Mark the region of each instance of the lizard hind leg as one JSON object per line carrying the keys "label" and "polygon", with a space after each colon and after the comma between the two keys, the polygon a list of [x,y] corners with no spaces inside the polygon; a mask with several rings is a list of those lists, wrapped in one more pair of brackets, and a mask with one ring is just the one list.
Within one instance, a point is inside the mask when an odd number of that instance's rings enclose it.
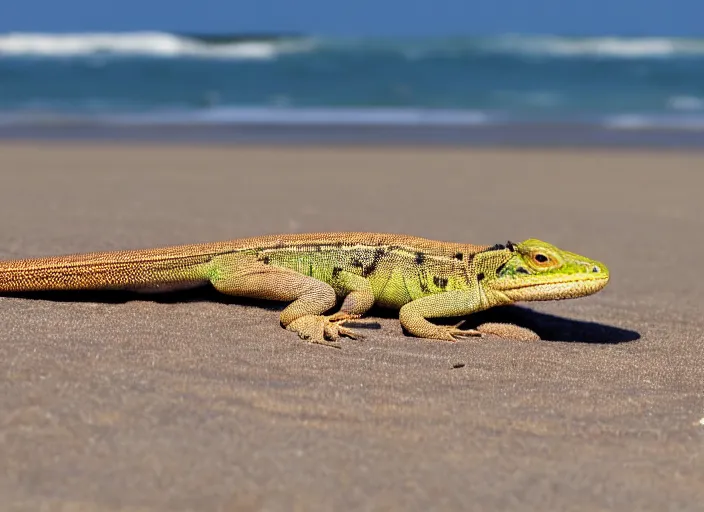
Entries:
{"label": "lizard hind leg", "polygon": [[243,254],[229,254],[214,257],[211,261],[211,282],[218,291],[229,295],[287,302],[291,302],[281,313],[280,318],[282,326],[297,333],[301,338],[312,343],[340,348],[338,344],[332,343],[340,336],[354,337],[354,333],[343,326],[346,321],[358,318],[357,314],[342,311],[329,316],[323,315],[336,304],[335,290],[327,283],[285,268],[268,265],[258,260],[254,256]]}

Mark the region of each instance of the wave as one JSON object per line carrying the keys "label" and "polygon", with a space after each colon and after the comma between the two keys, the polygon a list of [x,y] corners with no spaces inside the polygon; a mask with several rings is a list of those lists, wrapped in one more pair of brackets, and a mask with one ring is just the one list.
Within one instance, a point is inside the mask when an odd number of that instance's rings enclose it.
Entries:
{"label": "wave", "polygon": [[204,109],[166,109],[140,113],[134,112],[119,113],[113,112],[63,112],[59,109],[52,109],[48,106],[42,110],[38,109],[0,112],[0,125],[33,125],[91,123],[126,125],[271,125],[275,126],[292,125],[321,126],[477,126],[495,121],[491,115],[480,111],[400,108],[334,108],[230,107],[226,106]]}
{"label": "wave", "polygon": [[297,108],[217,107],[211,109],[160,111],[149,113],[97,116],[92,119],[108,124],[125,125],[226,125],[251,126],[258,125],[281,126],[333,126],[364,127],[377,126],[400,127],[445,127],[458,129],[476,127],[521,126],[561,124],[568,126],[596,126],[610,130],[629,131],[662,130],[687,131],[704,131],[704,116],[641,114],[623,114],[591,117],[567,117],[546,122],[536,119],[517,117],[490,110],[469,110],[406,108]]}
{"label": "wave", "polygon": [[672,96],[667,99],[667,105],[670,109],[682,111],[697,111],[704,110],[704,98],[693,96],[679,95],[681,96]]}
{"label": "wave", "polygon": [[436,57],[489,56],[497,55],[521,57],[574,58],[637,59],[679,57],[704,57],[704,39],[668,37],[573,37],[550,35],[517,35],[508,34],[495,36],[422,39],[334,39],[322,41],[322,48],[330,48],[340,51],[388,52],[401,54],[410,61]]}
{"label": "wave", "polygon": [[419,39],[405,38],[396,39],[368,38],[353,39],[305,37],[296,35],[262,36],[219,34],[180,34],[163,32],[87,33],[17,33],[0,34],[0,56],[62,57],[100,55],[123,55],[161,57],[189,57],[239,59],[272,59],[285,54],[317,51],[360,54],[395,53],[408,60],[438,57],[461,57],[483,55],[502,55],[522,57],[641,59],[645,58],[704,57],[704,39],[665,37],[571,37],[551,35],[503,35],[482,37],[430,38]]}
{"label": "wave", "polygon": [[429,126],[470,126],[488,123],[488,116],[484,113],[476,111],[397,108],[265,108],[249,107],[218,107],[209,109],[195,110],[166,111],[143,114],[129,114],[121,116],[110,116],[109,121],[124,124],[226,124],[249,125],[258,124],[281,125],[311,125],[326,126],[330,125],[363,126],[375,125],[408,126],[416,125]]}
{"label": "wave", "polygon": [[689,130],[700,131],[704,130],[704,117],[678,116],[635,114],[622,114],[606,117],[602,124],[606,129],[635,131],[636,130]]}
{"label": "wave", "polygon": [[164,57],[199,57],[245,59],[271,59],[283,53],[310,51],[314,46],[312,39],[300,38],[262,38],[252,37],[181,35],[163,32],[127,32],[125,33],[70,33],[62,34],[40,33],[12,33],[0,35],[0,56],[64,57],[97,55],[122,55]]}
{"label": "wave", "polygon": [[549,121],[513,116],[490,110],[467,110],[407,108],[326,108],[248,107],[226,106],[203,109],[176,108],[155,110],[146,112],[118,112],[107,110],[90,112],[66,111],[46,105],[44,109],[35,108],[10,111],[0,111],[0,127],[123,126],[162,127],[213,126],[255,126],[284,127],[289,126],[314,127],[407,127],[450,128],[457,129],[483,127],[512,127],[529,129],[540,126],[591,127],[621,132],[646,131],[704,132],[704,115],[683,115],[639,113],[555,118]]}
{"label": "wave", "polygon": [[586,38],[551,36],[505,36],[495,41],[490,41],[488,46],[497,51],[502,51],[538,55],[572,57],[578,56],[616,58],[658,58],[674,56],[704,56],[704,39],[694,39],[667,37],[590,37]]}
{"label": "wave", "polygon": [[154,121],[168,121],[173,123],[184,122],[252,124],[264,124],[345,125],[388,125],[401,126],[406,125],[471,126],[487,123],[488,115],[479,111],[430,109],[394,108],[271,108],[221,107],[207,110],[166,114],[162,113],[150,119]]}

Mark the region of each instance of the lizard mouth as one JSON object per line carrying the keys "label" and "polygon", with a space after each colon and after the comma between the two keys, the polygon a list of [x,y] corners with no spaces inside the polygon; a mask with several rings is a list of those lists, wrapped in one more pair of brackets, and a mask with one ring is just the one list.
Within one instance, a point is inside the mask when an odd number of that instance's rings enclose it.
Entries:
{"label": "lizard mouth", "polygon": [[514,301],[536,301],[568,299],[590,295],[599,291],[605,287],[609,280],[609,276],[603,276],[586,277],[570,280],[558,279],[552,281],[537,283],[523,283],[518,286],[509,286],[505,289],[501,290],[508,298]]}

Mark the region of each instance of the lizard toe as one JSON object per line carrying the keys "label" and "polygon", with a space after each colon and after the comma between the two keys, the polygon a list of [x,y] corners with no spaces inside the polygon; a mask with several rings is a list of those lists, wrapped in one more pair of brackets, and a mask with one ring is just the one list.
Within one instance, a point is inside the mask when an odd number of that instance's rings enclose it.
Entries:
{"label": "lizard toe", "polygon": [[532,330],[512,324],[506,323],[484,323],[477,327],[477,330],[482,333],[499,337],[504,339],[508,339],[520,341],[537,341],[541,340],[540,336]]}
{"label": "lizard toe", "polygon": [[449,329],[448,328],[448,333],[453,339],[455,341],[459,338],[478,337],[482,337],[483,333],[477,330],[473,329],[467,329],[465,330],[454,327]]}
{"label": "lizard toe", "polygon": [[338,330],[339,335],[342,336],[350,338],[356,340],[363,340],[366,338],[365,337],[354,330],[349,328],[340,326]]}
{"label": "lizard toe", "polygon": [[325,318],[326,322],[324,329],[325,338],[333,340],[337,339],[341,336],[347,337],[353,339],[362,339],[363,337],[355,332],[354,330],[343,326],[347,321],[358,319],[360,315],[355,315],[341,312]]}

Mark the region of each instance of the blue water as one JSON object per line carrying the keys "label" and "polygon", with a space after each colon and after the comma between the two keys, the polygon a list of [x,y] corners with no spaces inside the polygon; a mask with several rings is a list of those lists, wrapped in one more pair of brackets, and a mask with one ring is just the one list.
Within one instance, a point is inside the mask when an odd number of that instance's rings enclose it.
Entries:
{"label": "blue water", "polygon": [[0,34],[0,123],[6,126],[86,121],[120,124],[268,124],[435,125],[588,124],[623,130],[657,127],[704,131],[704,39],[650,38],[572,38],[552,36],[505,36],[474,38],[396,40],[368,39],[196,37],[164,33],[128,33],[120,34]]}

